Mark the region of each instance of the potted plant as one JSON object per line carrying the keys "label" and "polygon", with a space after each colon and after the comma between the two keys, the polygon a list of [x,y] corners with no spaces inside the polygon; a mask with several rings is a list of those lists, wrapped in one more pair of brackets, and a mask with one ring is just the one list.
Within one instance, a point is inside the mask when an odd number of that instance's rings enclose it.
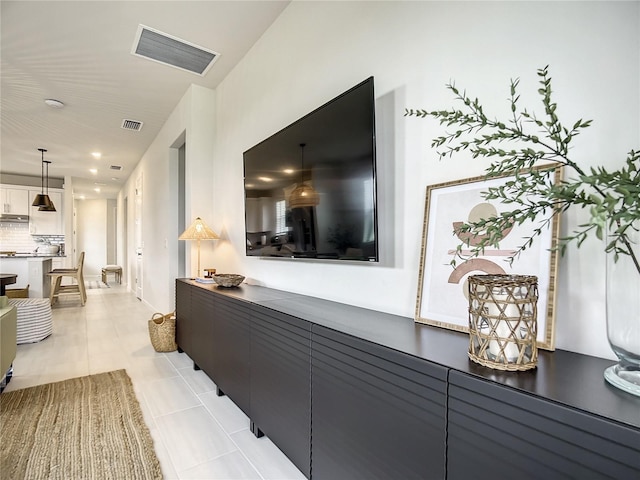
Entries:
{"label": "potted plant", "polygon": [[[640,310],[636,298],[640,289],[640,151],[630,150],[622,167],[613,172],[601,167],[584,170],[570,155],[570,145],[582,131],[590,126],[591,120],[577,120],[568,127],[557,116],[557,105],[552,99],[552,89],[547,66],[537,71],[540,87],[538,91],[546,114],[539,118],[534,112],[519,108],[518,79],[511,80],[509,98],[511,118],[503,120],[488,117],[478,99],[473,99],[452,83],[446,85],[462,107],[443,110],[406,109],[405,116],[433,118],[452,130],[432,140],[431,146],[436,148],[441,159],[466,151],[473,157],[490,160],[485,172],[487,179],[511,174],[514,178],[501,187],[489,188],[482,195],[488,201],[497,200],[514,208],[493,217],[465,223],[457,232],[483,239],[475,245],[459,245],[452,263],[470,258],[461,255],[463,247],[474,256],[481,255],[486,247],[497,245],[505,229],[530,221],[539,224],[511,257],[510,262],[528,248],[553,217],[573,207],[589,209],[590,219],[565,237],[559,239],[557,248],[564,253],[568,244],[576,242],[579,247],[590,234],[604,240],[605,250],[611,261],[608,273],[623,265],[626,272],[619,286],[615,277],[607,277],[607,327],[609,343],[621,362],[604,373],[607,380],[618,387],[640,396]],[[562,165],[570,178],[551,184],[545,176],[532,171],[533,166],[552,162]],[[608,308],[615,303],[622,304],[622,308],[615,314]],[[612,300],[614,289],[623,296]],[[530,201],[533,194],[539,199],[536,203]]]}

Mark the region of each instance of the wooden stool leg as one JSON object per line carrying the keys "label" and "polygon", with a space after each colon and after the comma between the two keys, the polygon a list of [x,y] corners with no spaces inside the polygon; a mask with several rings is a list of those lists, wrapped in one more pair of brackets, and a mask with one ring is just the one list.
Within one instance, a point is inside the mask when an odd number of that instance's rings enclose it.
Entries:
{"label": "wooden stool leg", "polygon": [[52,276],[51,278],[50,293],[49,297],[50,303],[50,305],[53,305],[53,300],[55,292],[55,286],[56,278]]}
{"label": "wooden stool leg", "polygon": [[61,275],[56,277],[52,277],[52,283],[50,295],[50,305],[54,305],[58,298],[58,295],[62,279]]}
{"label": "wooden stool leg", "polygon": [[84,306],[86,302],[86,298],[87,298],[83,275],[80,273],[78,277],[78,284],[81,298],[81,302],[82,306]]}

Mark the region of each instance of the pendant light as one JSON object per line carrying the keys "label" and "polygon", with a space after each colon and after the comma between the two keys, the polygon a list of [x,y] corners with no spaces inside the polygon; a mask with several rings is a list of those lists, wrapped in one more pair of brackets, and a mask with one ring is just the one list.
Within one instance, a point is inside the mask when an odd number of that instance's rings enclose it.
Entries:
{"label": "pendant light", "polygon": [[301,166],[300,177],[301,175],[300,183],[291,193],[289,200],[289,204],[290,208],[295,208],[312,207],[317,206],[320,202],[320,197],[317,191],[310,185],[304,183],[304,148],[306,144],[302,143],[300,144],[301,150]]}
{"label": "pendant light", "polygon": [[[48,150],[41,148],[38,149],[41,153],[42,158],[41,163],[41,193],[37,194],[31,206],[40,207],[46,207],[48,208],[53,207],[53,210],[44,210],[47,211],[55,211],[55,208],[48,195],[48,184],[47,187],[47,194],[44,193],[44,164],[45,166],[44,153]],[[41,210],[42,208],[38,209]],[[47,180],[48,183],[48,177]]]}
{"label": "pendant light", "polygon": [[46,165],[46,197],[49,201],[49,204],[44,206],[40,206],[37,210],[42,211],[56,212],[56,209],[53,202],[50,198],[48,194],[49,173],[48,173],[50,161],[43,161]]}

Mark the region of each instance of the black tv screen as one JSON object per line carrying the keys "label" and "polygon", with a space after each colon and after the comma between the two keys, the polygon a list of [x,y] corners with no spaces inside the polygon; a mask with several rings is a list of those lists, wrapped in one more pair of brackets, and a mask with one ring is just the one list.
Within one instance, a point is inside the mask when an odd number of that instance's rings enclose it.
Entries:
{"label": "black tv screen", "polygon": [[243,153],[244,165],[246,254],[250,256],[318,259],[378,262],[378,245],[376,203],[375,113],[374,83],[370,77]]}

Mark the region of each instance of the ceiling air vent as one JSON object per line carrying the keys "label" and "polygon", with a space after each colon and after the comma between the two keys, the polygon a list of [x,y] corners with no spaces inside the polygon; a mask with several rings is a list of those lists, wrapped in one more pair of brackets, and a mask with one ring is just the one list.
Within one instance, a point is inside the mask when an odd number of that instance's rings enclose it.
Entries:
{"label": "ceiling air vent", "polygon": [[131,53],[157,62],[204,76],[219,57],[218,53],[204,48],[143,25],[139,25],[134,42]]}
{"label": "ceiling air vent", "polygon": [[122,170],[123,167],[119,165],[112,165],[111,164],[110,169],[114,170],[118,170],[118,171]]}
{"label": "ceiling air vent", "polygon": [[143,122],[132,120],[127,119],[123,119],[122,123],[121,128],[128,130],[140,131],[142,127],[143,123]]}

